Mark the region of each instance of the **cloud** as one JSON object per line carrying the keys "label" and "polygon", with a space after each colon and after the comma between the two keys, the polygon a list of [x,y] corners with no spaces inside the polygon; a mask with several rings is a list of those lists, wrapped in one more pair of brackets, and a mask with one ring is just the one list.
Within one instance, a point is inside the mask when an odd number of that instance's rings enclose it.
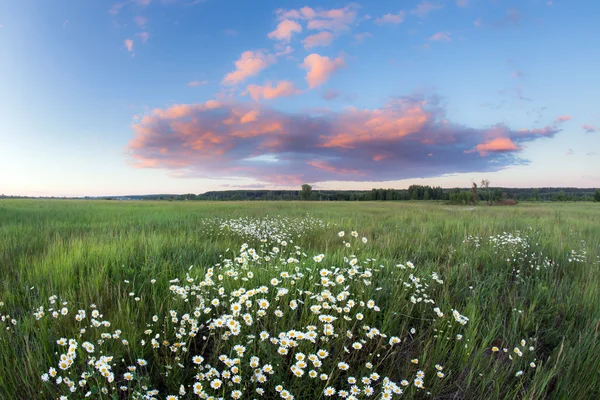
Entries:
{"label": "cloud", "polygon": [[202,86],[208,84],[208,82],[207,80],[201,81],[199,81],[195,80],[197,81],[192,81],[188,83],[187,84],[188,87],[195,87]]}
{"label": "cloud", "polygon": [[423,1],[417,5],[415,9],[411,10],[411,14],[415,14],[421,18],[423,18],[427,17],[429,13],[433,11],[442,9],[443,5],[440,4],[427,1]]}
{"label": "cloud", "polygon": [[285,43],[290,43],[291,39],[293,33],[302,33],[302,27],[298,22],[286,19],[279,23],[276,29],[268,34],[268,38],[273,39],[279,40]]}
{"label": "cloud", "polygon": [[117,15],[120,11],[128,2],[123,2],[119,3],[115,3],[109,10],[109,13],[112,15]]}
{"label": "cloud", "polygon": [[223,32],[225,35],[232,36],[237,36],[238,34],[238,32],[236,30],[232,29],[224,29]]}
{"label": "cloud", "polygon": [[261,99],[272,99],[280,97],[286,97],[294,95],[300,92],[295,88],[294,84],[290,81],[278,81],[276,85],[274,86],[269,82],[263,86],[261,86],[254,84],[248,85],[244,94],[248,94],[253,99],[257,101]]}
{"label": "cloud", "polygon": [[282,49],[282,50],[275,53],[276,58],[277,57],[290,54],[294,51],[292,47],[288,45]]}
{"label": "cloud", "polygon": [[235,63],[236,69],[228,74],[223,78],[222,83],[226,85],[232,85],[240,83],[249,77],[256,75],[264,69],[275,62],[275,56],[268,54],[261,50],[256,51],[245,51]]}
{"label": "cloud", "polygon": [[129,39],[125,39],[127,40],[124,40],[124,44],[129,53],[133,51],[133,40]]}
{"label": "cloud", "polygon": [[429,40],[434,41],[444,42],[448,42],[451,41],[450,35],[452,34],[449,32],[439,32],[437,33],[436,33],[429,38]]}
{"label": "cloud", "polygon": [[[516,145],[510,138],[506,137],[497,137],[497,138],[489,140],[476,146],[474,150],[478,151],[481,156],[487,156],[491,152],[512,152],[517,151],[523,149]],[[468,150],[467,153],[472,151]]]}
{"label": "cloud", "polygon": [[467,7],[469,4],[469,0],[456,0],[456,3],[458,7]]}
{"label": "cloud", "polygon": [[328,57],[313,53],[304,58],[304,62],[300,65],[307,70],[306,79],[310,89],[320,85],[321,85],[327,81],[332,73],[346,65],[342,56],[332,60]]}
{"label": "cloud", "polygon": [[520,78],[524,76],[523,72],[520,70],[516,70],[510,74],[512,75],[510,76]]}
{"label": "cloud", "polygon": [[474,21],[474,25],[477,27],[485,27],[483,26],[491,27],[497,29],[501,29],[509,27],[515,27],[519,26],[522,18],[522,15],[520,11],[514,8],[508,9],[503,17],[493,20],[485,22],[480,18]]}
{"label": "cloud", "polygon": [[332,33],[325,31],[306,37],[302,42],[306,50],[313,47],[324,46],[328,46],[333,42],[334,37]]}
{"label": "cloud", "polygon": [[137,4],[144,7],[149,5],[150,4],[150,0],[134,0]]}
{"label": "cloud", "polygon": [[375,19],[375,23],[379,25],[386,24],[399,24],[403,22],[405,17],[405,12],[400,10],[398,14],[392,14],[390,13],[386,14],[379,18]]}
{"label": "cloud", "polygon": [[573,150],[570,148],[569,148],[566,154],[565,155],[565,156],[569,156],[574,154]]}
{"label": "cloud", "polygon": [[584,124],[583,123],[582,128],[586,133],[590,133],[599,132],[600,130],[600,128],[586,124]]}
{"label": "cloud", "polygon": [[141,32],[134,35],[137,37],[139,37],[142,43],[146,43],[149,37],[149,36],[148,32]]}
{"label": "cloud", "polygon": [[324,100],[330,101],[335,99],[339,97],[340,93],[337,91],[333,89],[327,89],[323,94],[322,96]]}
{"label": "cloud", "polygon": [[324,10],[315,10],[309,7],[304,7],[300,9],[296,9],[288,10],[280,9],[276,11],[279,20],[302,20],[307,21],[307,28],[311,30],[325,30],[337,33],[349,30],[350,26],[355,22],[357,14],[356,10],[357,4],[351,4],[343,8]]}
{"label": "cloud", "polygon": [[571,116],[567,115],[563,115],[565,116],[560,116],[555,119],[555,123],[561,123],[566,122],[570,120],[571,120]]}
{"label": "cloud", "polygon": [[483,22],[482,18],[479,18],[477,19],[473,22],[474,26],[478,27],[482,27],[483,26]]}
{"label": "cloud", "polygon": [[136,25],[141,28],[142,28],[146,25],[147,21],[147,18],[142,16],[135,16],[133,20]]}
{"label": "cloud", "polygon": [[525,164],[529,162],[519,157],[525,144],[533,145],[536,141],[555,136],[561,130],[557,124],[531,129],[515,130],[502,123],[480,129],[466,126],[448,121],[445,110],[435,96],[411,95],[391,99],[383,106],[376,109],[347,108],[340,112],[331,111],[287,113],[254,103],[212,101],[196,104],[182,104],[155,109],[132,123],[133,137],[127,146],[132,165],[139,168],[158,168],[167,170],[182,177],[239,178],[253,178],[263,183],[284,183],[321,182],[330,180],[353,181],[380,181],[441,176],[445,174],[498,171],[509,166]]}
{"label": "cloud", "polygon": [[361,33],[356,33],[354,36],[357,43],[362,43],[365,39],[373,36],[371,33],[367,32],[363,32]]}

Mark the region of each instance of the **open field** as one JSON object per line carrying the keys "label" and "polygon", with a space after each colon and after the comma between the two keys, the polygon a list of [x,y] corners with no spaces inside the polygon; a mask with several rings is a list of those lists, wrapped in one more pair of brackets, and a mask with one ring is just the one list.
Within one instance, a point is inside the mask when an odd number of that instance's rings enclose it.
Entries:
{"label": "open field", "polygon": [[440,203],[201,202],[153,202],[2,200],[0,210],[0,399],[67,398],[147,398],[262,398],[299,398],[362,398],[463,398],[600,399],[600,209],[597,204],[520,204],[514,207],[455,207]]}

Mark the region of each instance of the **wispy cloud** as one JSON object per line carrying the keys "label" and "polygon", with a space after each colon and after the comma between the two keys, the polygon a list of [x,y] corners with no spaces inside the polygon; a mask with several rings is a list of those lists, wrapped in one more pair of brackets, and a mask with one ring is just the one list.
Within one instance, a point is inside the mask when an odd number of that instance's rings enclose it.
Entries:
{"label": "wispy cloud", "polygon": [[147,23],[147,18],[143,16],[135,16],[133,20],[136,25],[141,28],[145,27],[145,26]]}
{"label": "wispy cloud", "polygon": [[149,36],[148,32],[141,32],[134,35],[139,38],[142,43],[146,43],[149,38]]}
{"label": "wispy cloud", "polygon": [[307,70],[306,79],[310,89],[321,85],[327,81],[332,73],[346,65],[343,57],[338,57],[332,60],[328,57],[313,53],[304,58],[304,62],[300,65]]}
{"label": "wispy cloud", "polygon": [[199,81],[195,80],[195,81],[188,82],[187,85],[189,87],[195,87],[202,86],[208,84],[208,82],[207,80]]}
{"label": "wispy cloud", "polygon": [[237,36],[238,34],[238,32],[236,30],[232,29],[224,29],[223,32],[225,35],[232,36]]}
{"label": "wispy cloud", "polygon": [[329,88],[324,92],[322,98],[328,101],[334,100],[340,96],[340,93],[334,89]]}
{"label": "wispy cloud", "polygon": [[456,0],[456,3],[458,7],[467,7],[469,4],[469,0]]}
{"label": "wispy cloud", "polygon": [[227,74],[223,79],[222,83],[226,85],[232,85],[240,83],[247,79],[247,78],[255,75],[275,62],[275,58],[273,55],[269,54],[262,50],[258,50],[256,51],[247,51],[243,52],[240,58],[234,63],[236,68],[235,70]]}
{"label": "wispy cloud", "polygon": [[574,154],[573,150],[570,148],[569,148],[565,155],[565,156],[569,156]]}
{"label": "wispy cloud", "polygon": [[300,92],[294,85],[292,81],[279,81],[274,87],[271,82],[267,82],[264,86],[253,84],[247,86],[246,91],[242,94],[248,94],[253,99],[257,101],[261,99],[272,99],[280,97],[286,97],[294,95]]}
{"label": "wispy cloud", "polygon": [[405,17],[405,12],[400,10],[397,14],[393,14],[389,13],[384,15],[383,16],[376,19],[375,18],[375,23],[379,25],[388,24],[399,24],[403,22]]}
{"label": "wispy cloud", "polygon": [[302,8],[288,10],[284,9],[280,9],[276,11],[278,19],[283,20],[287,19],[292,20],[302,20],[307,21],[307,29],[312,30],[326,30],[335,33],[340,33],[349,30],[351,25],[355,23],[357,14],[356,10],[358,6],[354,3],[342,8],[323,10],[316,10],[306,6]]}
{"label": "wispy cloud", "polygon": [[[318,116],[311,112],[301,113],[286,113],[252,103],[210,101],[205,103],[174,105],[164,109],[155,109],[132,124],[134,135],[128,147],[134,165],[141,168],[160,168],[178,172],[178,176],[244,177],[257,179],[263,182],[275,182],[287,179],[291,182],[320,182],[330,180],[355,180],[366,181],[438,176],[451,173],[496,171],[511,165],[528,163],[519,156],[525,144],[533,145],[536,141],[553,136],[561,130],[558,123],[539,128],[515,130],[503,124],[497,124],[481,130],[450,122],[435,96],[426,97],[415,95],[390,99],[385,106],[374,110],[349,108],[340,113],[321,109]],[[251,162],[247,159],[259,159],[267,156],[274,162]]]}
{"label": "wispy cloud", "polygon": [[116,3],[109,9],[109,13],[112,15],[117,15],[124,6],[128,4],[129,1],[124,1],[126,2]]}
{"label": "wispy cloud", "polygon": [[268,38],[273,39],[279,40],[286,43],[290,43],[293,33],[302,33],[302,26],[297,22],[289,19],[285,19],[279,23],[276,29],[268,34]]}
{"label": "wispy cloud", "polygon": [[414,14],[420,17],[420,18],[424,18],[428,16],[432,11],[439,10],[443,8],[443,5],[441,4],[428,1],[423,1],[417,5],[415,9],[411,10],[411,14]]}
{"label": "wispy cloud", "polygon": [[447,42],[451,41],[450,35],[452,34],[449,32],[439,32],[437,33],[436,33],[429,38],[429,40],[434,41],[443,42]]}
{"label": "wispy cloud", "polygon": [[131,39],[126,39],[125,41],[124,39],[124,44],[128,52],[132,52],[133,50],[133,40]]}
{"label": "wispy cloud", "polygon": [[359,33],[355,33],[354,37],[357,43],[362,43],[365,39],[373,36],[371,33],[367,32],[363,32]]}
{"label": "wispy cloud", "polygon": [[302,41],[305,49],[309,49],[315,47],[320,47],[318,46],[324,47],[329,46],[333,41],[334,37],[332,33],[325,31],[324,31],[308,36]]}
{"label": "wispy cloud", "polygon": [[555,119],[555,123],[561,123],[566,122],[570,120],[571,120],[571,116],[567,115],[562,115],[564,116],[560,116]]}
{"label": "wispy cloud", "polygon": [[583,123],[582,128],[586,133],[590,133],[599,132],[600,130],[600,128],[588,124],[584,124]]}

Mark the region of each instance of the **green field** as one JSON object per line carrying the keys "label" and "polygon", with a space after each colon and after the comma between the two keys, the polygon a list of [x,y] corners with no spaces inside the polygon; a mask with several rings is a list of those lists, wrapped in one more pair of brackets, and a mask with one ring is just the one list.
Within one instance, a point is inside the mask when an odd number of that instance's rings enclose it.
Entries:
{"label": "green field", "polygon": [[0,399],[85,398],[153,398],[160,399],[222,398],[312,399],[330,398],[542,399],[600,399],[600,206],[594,203],[548,204],[522,203],[513,207],[461,207],[432,202],[157,202],[1,200],[0,213]]}

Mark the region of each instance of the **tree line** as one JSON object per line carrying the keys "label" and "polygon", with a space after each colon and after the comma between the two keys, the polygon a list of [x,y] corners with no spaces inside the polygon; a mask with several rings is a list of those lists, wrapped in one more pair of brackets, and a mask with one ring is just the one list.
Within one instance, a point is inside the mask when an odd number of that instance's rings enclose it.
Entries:
{"label": "tree line", "polygon": [[250,201],[257,200],[270,201],[274,200],[289,201],[297,200],[316,201],[407,201],[412,200],[435,201],[442,201],[457,204],[471,204],[475,202],[499,203],[510,200],[517,201],[600,201],[600,191],[596,189],[566,188],[515,188],[493,187],[481,185],[470,189],[433,187],[426,185],[412,185],[407,189],[375,188],[365,191],[337,190],[316,190],[306,184],[299,190],[241,190],[211,191],[201,194],[135,196],[140,199],[171,200],[224,201]]}

